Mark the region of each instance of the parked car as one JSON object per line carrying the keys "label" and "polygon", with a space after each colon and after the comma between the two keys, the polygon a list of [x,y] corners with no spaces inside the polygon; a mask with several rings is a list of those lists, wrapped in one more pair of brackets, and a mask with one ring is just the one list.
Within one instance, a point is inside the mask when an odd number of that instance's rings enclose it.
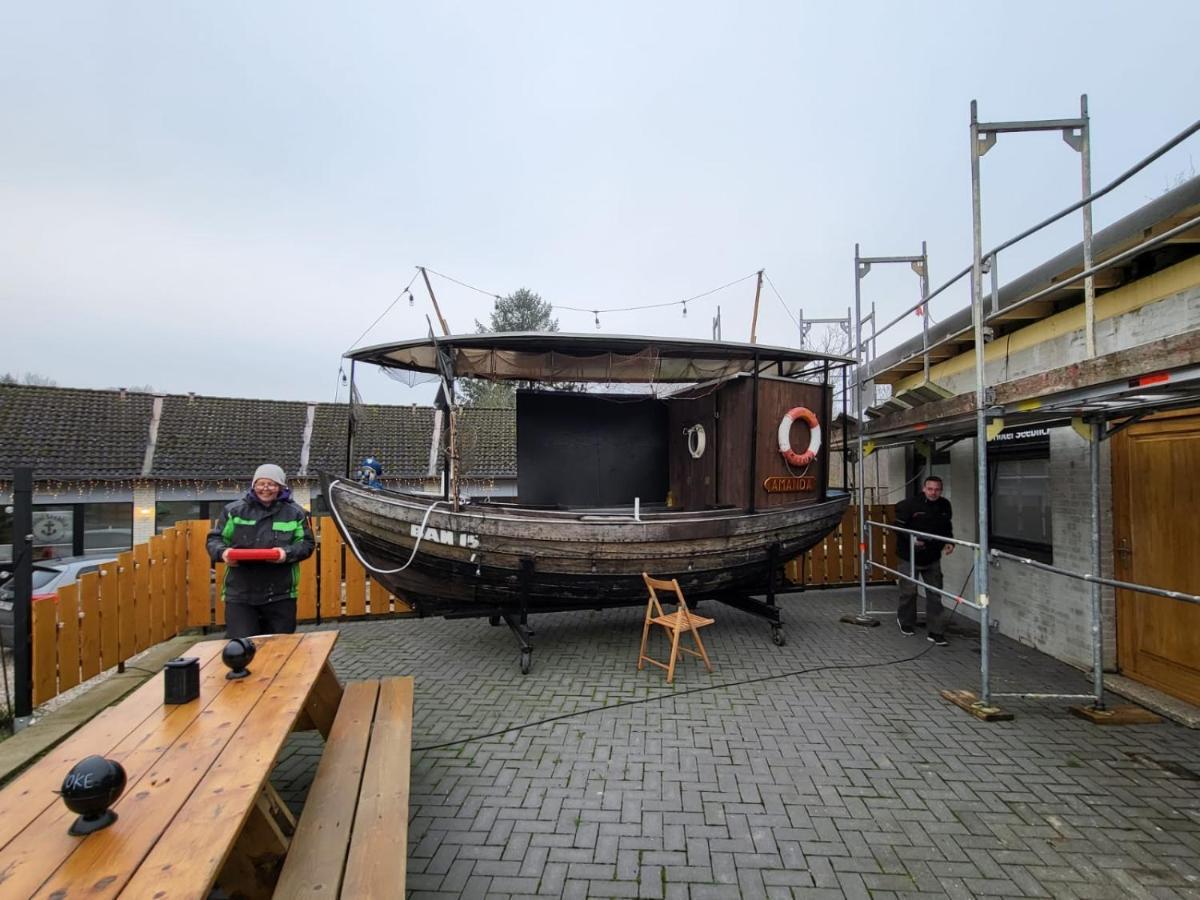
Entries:
{"label": "parked car", "polygon": [[[35,562],[32,579],[33,601],[37,602],[53,598],[59,588],[77,581],[82,575],[97,571],[109,563],[115,563],[116,557],[91,555],[39,561]],[[0,586],[0,638],[7,649],[13,647],[14,627],[13,603],[15,592],[10,580]],[[6,579],[9,574],[6,570],[0,579]],[[9,569],[9,564],[5,564],[5,569]]]}

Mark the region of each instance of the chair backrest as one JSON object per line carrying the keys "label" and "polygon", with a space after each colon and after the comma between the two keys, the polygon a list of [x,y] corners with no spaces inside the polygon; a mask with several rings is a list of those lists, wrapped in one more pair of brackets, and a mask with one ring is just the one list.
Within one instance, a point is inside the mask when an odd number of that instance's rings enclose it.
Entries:
{"label": "chair backrest", "polygon": [[686,613],[688,609],[683,593],[676,579],[666,580],[656,579],[643,571],[642,576],[649,592],[649,599],[648,610],[650,605],[657,609],[657,615],[665,615],[658,596],[657,591],[673,591],[676,596],[675,600],[667,599],[668,603],[672,602],[677,603],[680,609]]}

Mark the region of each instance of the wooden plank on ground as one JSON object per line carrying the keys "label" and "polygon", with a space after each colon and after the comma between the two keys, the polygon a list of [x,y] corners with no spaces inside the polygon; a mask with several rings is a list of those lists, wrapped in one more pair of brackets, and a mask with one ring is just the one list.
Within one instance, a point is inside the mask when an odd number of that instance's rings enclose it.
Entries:
{"label": "wooden plank on ground", "polygon": [[83,615],[80,621],[80,648],[81,680],[86,680],[98,674],[102,670],[100,640],[100,606],[99,585],[100,575],[96,571],[81,576],[78,583],[79,589],[79,606]]}
{"label": "wooden plank on ground", "polygon": [[366,614],[366,572],[363,566],[348,548],[345,555],[345,600],[347,616],[362,616]]}
{"label": "wooden plank on ground", "polygon": [[307,798],[276,892],[279,897],[335,898],[339,896],[343,868],[355,815],[379,688],[378,680],[348,684]]}
{"label": "wooden plank on ground", "polygon": [[112,563],[103,565],[99,573],[99,582],[100,648],[102,669],[114,667],[120,660],[118,653],[118,631],[119,615],[118,611],[119,593],[118,574],[119,564]]}
{"label": "wooden plank on ground", "polygon": [[[132,732],[136,730],[149,716],[162,714],[163,678],[160,673],[139,687],[119,704],[103,710],[85,728],[68,737],[54,748],[32,768],[19,775],[0,792],[0,851],[7,855],[9,842],[48,807],[62,804],[54,791],[60,788],[65,773],[79,760],[93,754],[108,756]],[[214,662],[223,682],[225,670],[218,657],[225,642],[214,641],[195,645],[187,654],[198,657],[204,674]],[[35,603],[35,621],[38,616]]]}
{"label": "wooden plank on ground", "polygon": [[126,660],[137,653],[134,562],[132,551],[124,551],[118,555],[117,571],[118,585],[118,661]]}
{"label": "wooden plank on ground", "polygon": [[[271,765],[297,718],[316,674],[327,660],[337,632],[308,633],[287,660],[253,710],[253,727],[238,728],[171,822],[170,827],[153,846],[136,875],[128,881],[127,897],[194,896],[197,884],[212,886],[268,777]],[[158,813],[151,801],[141,814]],[[247,770],[253,760],[258,765],[253,778]]]}
{"label": "wooden plank on ground", "polygon": [[[208,818],[219,821],[204,834],[182,828],[179,816],[182,808],[198,794],[197,774],[205,781],[212,772],[211,767],[234,740],[251,755],[254,748],[244,746],[248,735],[262,741],[273,735],[269,720],[287,706],[275,686],[303,643],[300,635],[280,635],[262,643],[251,668],[252,676],[221,690],[213,704],[184,730],[143,777],[131,785],[113,807],[120,817],[119,824],[88,836],[45,883],[39,893],[49,896],[117,897],[152,849],[170,848],[169,865],[147,861],[152,868],[145,873],[155,884],[130,887],[129,897],[207,896],[207,891],[196,891],[193,864],[206,853],[215,852],[223,856],[234,840],[231,834],[226,842],[225,828],[239,829],[246,813],[234,814],[221,797],[203,796]],[[244,720],[256,706],[263,716],[256,716],[254,729],[239,730]],[[166,883],[172,870],[191,886],[190,892],[179,889],[179,882]],[[259,780],[245,778],[245,766],[254,764],[243,758],[243,783],[253,782],[254,795],[260,788]],[[173,836],[186,840],[182,845],[173,841]],[[269,769],[270,759],[258,765]]]}
{"label": "wooden plank on ground", "polygon": [[342,576],[342,541],[340,536],[329,517],[322,517],[321,525],[320,552],[320,588],[319,607],[322,620],[331,620],[339,618],[341,614]]}
{"label": "wooden plank on ground", "polygon": [[[209,524],[202,520],[187,521],[187,623],[189,627],[203,627],[212,624],[210,601],[212,588],[211,579],[211,566],[206,547],[206,541]],[[221,583],[218,579],[217,588],[219,592]]]}
{"label": "wooden plank on ground", "polygon": [[80,684],[80,657],[78,603],[78,583],[72,583],[59,589],[57,597],[58,639],[58,694]]}
{"label": "wooden plank on ground", "polygon": [[407,847],[413,703],[413,680],[411,676],[387,679],[382,682],[352,835],[341,895],[347,897],[404,896],[407,853],[395,849]]}
{"label": "wooden plank on ground", "polygon": [[[116,744],[105,750],[83,749],[73,762],[94,751],[120,762],[132,786],[151,772],[174,742],[211,708],[220,692],[232,684],[224,678],[227,671],[217,655],[207,654],[202,666],[199,701],[168,708],[161,707],[163,686],[161,675],[153,679],[155,690],[148,691],[145,684],[127,703],[138,704],[134,714],[112,717],[128,729],[119,740],[115,728],[109,728],[106,736]],[[50,793],[34,794],[29,793],[28,825],[2,849],[5,860],[5,890],[13,896],[33,896],[48,871],[62,864],[79,845],[79,839],[68,835],[67,830],[74,816]],[[72,763],[64,762],[50,771],[59,784]],[[155,703],[160,706],[148,714],[148,705]]]}

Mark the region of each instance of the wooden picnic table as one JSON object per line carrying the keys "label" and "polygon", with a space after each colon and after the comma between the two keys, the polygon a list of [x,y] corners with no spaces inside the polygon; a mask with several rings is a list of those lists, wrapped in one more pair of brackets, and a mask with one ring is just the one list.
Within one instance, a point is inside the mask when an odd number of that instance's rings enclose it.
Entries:
{"label": "wooden picnic table", "polygon": [[[0,792],[0,897],[206,897],[214,885],[251,878],[263,854],[286,852],[286,843],[270,848],[271,834],[281,827],[269,814],[289,816],[270,788],[268,777],[289,733],[297,727],[316,727],[327,736],[343,691],[328,662],[337,631],[258,637],[249,677],[230,681],[220,656],[225,640],[198,643],[186,653],[201,660],[199,700],[176,706],[164,705],[164,678],[160,672],[123,701],[101,713]],[[94,753],[120,761],[129,779],[124,793],[113,807],[119,817],[112,826],[82,838],[67,835],[74,816],[55,793],[74,763]]]}

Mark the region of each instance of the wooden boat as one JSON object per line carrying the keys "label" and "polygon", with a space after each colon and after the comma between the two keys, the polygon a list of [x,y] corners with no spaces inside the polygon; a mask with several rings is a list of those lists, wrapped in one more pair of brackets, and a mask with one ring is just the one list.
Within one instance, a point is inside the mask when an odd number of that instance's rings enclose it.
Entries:
{"label": "wooden boat", "polygon": [[689,601],[720,600],[767,618],[777,644],[784,641],[774,593],[784,563],[821,541],[841,521],[849,495],[827,489],[829,448],[820,431],[832,416],[831,370],[852,361],[795,349],[712,341],[538,333],[447,336],[368,348],[348,354],[353,365],[362,362],[441,375],[440,405],[453,396],[456,377],[498,378],[543,385],[616,383],[646,386],[637,393],[520,390],[517,395],[517,498],[501,502],[461,497],[455,472],[454,411],[447,408],[446,473],[440,496],[374,489],[347,478],[324,477],[323,494],[346,544],[374,577],[425,615],[486,616],[509,623],[522,645],[521,669],[529,667],[528,613],[645,604],[643,573],[679,580]]}

